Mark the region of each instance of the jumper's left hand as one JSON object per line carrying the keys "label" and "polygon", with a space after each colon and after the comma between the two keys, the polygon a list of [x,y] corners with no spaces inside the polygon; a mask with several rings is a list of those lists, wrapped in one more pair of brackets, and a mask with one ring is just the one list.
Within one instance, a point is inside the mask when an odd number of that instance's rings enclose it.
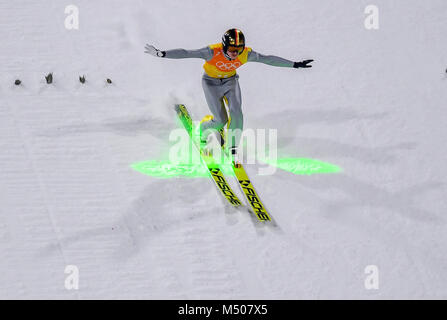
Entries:
{"label": "jumper's left hand", "polygon": [[313,66],[311,65],[307,65],[315,60],[311,59],[310,60],[306,60],[299,62],[294,62],[294,63],[293,67],[296,68],[310,68]]}

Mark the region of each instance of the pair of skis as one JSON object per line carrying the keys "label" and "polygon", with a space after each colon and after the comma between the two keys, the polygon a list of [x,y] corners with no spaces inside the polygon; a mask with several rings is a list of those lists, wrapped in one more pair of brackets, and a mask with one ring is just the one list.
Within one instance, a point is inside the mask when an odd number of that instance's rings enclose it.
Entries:
{"label": "pair of skis", "polygon": [[[186,107],[182,104],[175,105],[175,109],[180,120],[189,134],[192,141],[198,150],[203,161],[207,167],[214,181],[221,193],[234,208],[243,207],[242,203],[239,199],[226,180],[224,175],[219,165],[212,156],[205,154],[196,139],[193,138],[193,124],[192,119]],[[232,161],[232,168],[235,174],[237,182],[238,182],[245,197],[248,202],[253,213],[254,213],[258,220],[264,222],[272,220],[250,180],[242,164],[235,165]]]}

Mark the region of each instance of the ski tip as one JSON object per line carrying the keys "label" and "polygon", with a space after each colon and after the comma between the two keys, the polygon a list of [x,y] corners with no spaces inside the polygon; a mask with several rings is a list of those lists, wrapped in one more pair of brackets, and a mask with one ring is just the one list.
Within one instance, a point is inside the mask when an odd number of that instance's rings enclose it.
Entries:
{"label": "ski tip", "polygon": [[174,108],[177,113],[181,112],[181,111],[186,109],[186,108],[184,104],[176,104],[175,103]]}

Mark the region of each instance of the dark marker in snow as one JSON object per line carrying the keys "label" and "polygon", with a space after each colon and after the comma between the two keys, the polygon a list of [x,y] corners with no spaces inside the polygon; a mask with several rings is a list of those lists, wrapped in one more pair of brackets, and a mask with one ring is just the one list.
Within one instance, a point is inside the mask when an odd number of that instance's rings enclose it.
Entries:
{"label": "dark marker in snow", "polygon": [[112,82],[112,80],[108,78],[106,81],[107,81],[107,83],[111,84]]}
{"label": "dark marker in snow", "polygon": [[53,76],[52,73],[50,73],[46,76],[45,77],[47,84],[51,84],[53,80]]}
{"label": "dark marker in snow", "polygon": [[85,76],[84,75],[79,77],[79,81],[82,83],[85,83]]}
{"label": "dark marker in snow", "polygon": [[15,81],[15,85],[20,85],[21,83],[22,82],[18,79],[16,80]]}

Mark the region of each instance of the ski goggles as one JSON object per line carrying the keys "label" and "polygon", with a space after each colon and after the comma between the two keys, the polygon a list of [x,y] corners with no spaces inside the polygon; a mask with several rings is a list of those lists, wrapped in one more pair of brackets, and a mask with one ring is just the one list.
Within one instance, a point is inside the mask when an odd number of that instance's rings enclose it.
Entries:
{"label": "ski goggles", "polygon": [[243,46],[228,46],[228,47],[227,51],[230,52],[238,52],[238,54],[240,54],[244,51],[245,47]]}

